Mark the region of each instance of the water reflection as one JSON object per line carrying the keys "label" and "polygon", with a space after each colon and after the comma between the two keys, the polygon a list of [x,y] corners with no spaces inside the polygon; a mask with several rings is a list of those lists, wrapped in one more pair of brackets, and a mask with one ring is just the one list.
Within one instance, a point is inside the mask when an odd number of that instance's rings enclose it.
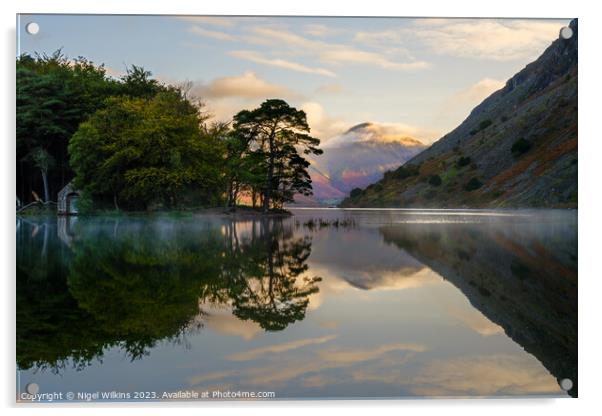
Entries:
{"label": "water reflection", "polygon": [[[142,387],[165,390],[226,388],[276,390],[279,397],[383,397],[415,395],[455,396],[474,395],[562,395],[555,379],[571,378],[576,386],[568,393],[577,395],[577,263],[576,216],[572,214],[523,214],[515,216],[397,212],[351,212],[330,210],[296,212],[295,218],[234,220],[219,217],[54,219],[46,221],[17,220],[17,363],[26,378],[44,380],[40,385],[66,390],[86,384],[92,389],[133,389]],[[354,227],[306,227],[302,225],[317,217],[353,220]],[[120,364],[119,354],[132,364]]]}
{"label": "water reflection", "polygon": [[60,218],[57,226],[51,221],[36,224],[22,219],[18,229],[17,282],[17,362],[21,369],[49,367],[57,371],[72,361],[76,367],[85,367],[95,358],[100,358],[107,347],[118,346],[133,360],[146,355],[158,341],[184,342],[186,335],[202,329],[204,322],[204,308],[229,307],[237,319],[254,321],[267,331],[283,330],[291,323],[304,318],[310,296],[318,291],[319,277],[306,277],[307,261],[311,251],[311,236],[295,238],[291,226],[274,219],[255,220],[242,223],[204,221],[192,224],[190,220],[164,221],[110,219],[79,221]]}
{"label": "water reflection", "polygon": [[384,227],[380,230],[385,241],[403,249],[424,264],[452,283],[464,293],[471,303],[491,321],[503,328],[506,334],[539,359],[558,380],[569,378],[575,382],[569,394],[577,396],[577,239],[575,217],[563,222],[549,221],[544,220],[514,223],[498,222],[483,224],[404,224],[393,227]]}

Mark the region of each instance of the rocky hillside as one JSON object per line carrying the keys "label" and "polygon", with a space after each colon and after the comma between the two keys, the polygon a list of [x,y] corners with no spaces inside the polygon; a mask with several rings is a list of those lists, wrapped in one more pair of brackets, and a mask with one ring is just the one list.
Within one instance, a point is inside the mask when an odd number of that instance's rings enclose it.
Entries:
{"label": "rocky hillside", "polygon": [[577,207],[577,78],[578,32],[577,19],[570,23],[574,35],[568,40],[559,38],[535,61],[511,78],[504,87],[487,98],[471,112],[467,119],[454,130],[399,168],[386,173],[381,181],[355,192],[341,203],[345,207]]}

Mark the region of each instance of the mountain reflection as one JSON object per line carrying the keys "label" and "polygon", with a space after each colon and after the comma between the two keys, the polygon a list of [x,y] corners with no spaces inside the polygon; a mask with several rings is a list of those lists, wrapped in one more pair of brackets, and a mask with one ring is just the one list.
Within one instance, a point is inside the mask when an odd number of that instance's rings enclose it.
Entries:
{"label": "mountain reflection", "polygon": [[238,222],[227,220],[210,222],[138,219],[80,220],[64,219],[39,223],[19,219],[17,227],[17,363],[20,369],[47,368],[58,371],[69,364],[81,369],[102,356],[107,347],[120,347],[132,360],[145,356],[159,341],[186,342],[186,334],[202,329],[204,321],[204,307],[226,306],[240,319],[253,321],[268,331],[282,330],[291,323],[304,318],[310,295],[318,291],[319,277],[307,277],[307,260],[311,251],[311,236],[295,238],[291,227],[281,219],[267,219]]}
{"label": "mountain reflection", "polygon": [[548,222],[544,221],[512,223],[507,222],[439,224],[400,224],[393,227],[382,227],[380,231],[385,241],[402,249],[433,270],[460,289],[473,305],[490,320],[503,328],[506,334],[539,360],[559,381],[565,378],[571,379],[574,385],[569,394],[577,396],[577,248],[576,215],[567,222]]}

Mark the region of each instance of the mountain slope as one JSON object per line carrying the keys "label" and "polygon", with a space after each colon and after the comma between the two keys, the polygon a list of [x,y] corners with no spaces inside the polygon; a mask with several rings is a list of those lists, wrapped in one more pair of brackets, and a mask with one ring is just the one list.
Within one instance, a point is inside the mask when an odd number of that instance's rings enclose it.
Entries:
{"label": "mountain slope", "polygon": [[535,61],[511,78],[502,89],[492,94],[474,109],[462,124],[397,170],[386,173],[383,180],[344,200],[342,206],[349,207],[577,207],[577,19],[569,24],[575,34],[568,40],[558,39]]}

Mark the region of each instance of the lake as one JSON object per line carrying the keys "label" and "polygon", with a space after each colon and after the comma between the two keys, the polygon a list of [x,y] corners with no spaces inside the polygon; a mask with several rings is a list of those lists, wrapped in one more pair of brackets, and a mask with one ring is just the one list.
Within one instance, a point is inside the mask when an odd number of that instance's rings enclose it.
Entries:
{"label": "lake", "polygon": [[[559,397],[577,396],[577,211],[379,210],[293,209],[294,216],[282,218],[253,218],[200,215],[33,218],[17,219],[16,341],[18,401],[30,382],[38,384],[40,393],[55,393],[54,400],[96,400],[235,399],[253,394],[271,399],[534,396]],[[558,383],[568,377],[574,385],[567,393]]]}

